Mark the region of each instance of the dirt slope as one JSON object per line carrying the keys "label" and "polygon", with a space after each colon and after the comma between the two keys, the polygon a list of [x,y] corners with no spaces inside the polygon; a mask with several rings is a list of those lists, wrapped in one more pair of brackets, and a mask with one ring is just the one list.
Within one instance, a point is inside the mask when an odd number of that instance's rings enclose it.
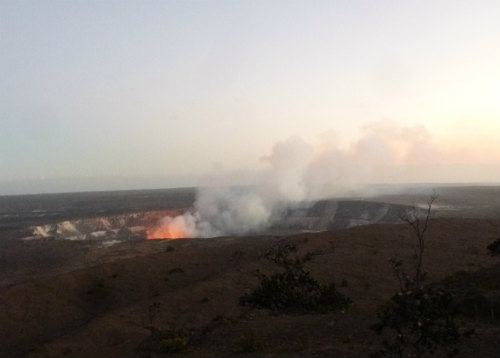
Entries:
{"label": "dirt slope", "polygon": [[[368,328],[375,318],[375,310],[395,292],[397,285],[387,261],[388,257],[398,257],[411,264],[411,234],[406,225],[370,225],[351,229],[285,237],[256,237],[205,239],[153,240],[130,243],[88,252],[81,268],[44,271],[43,267],[22,281],[4,286],[0,290],[0,354],[19,356],[157,356],[146,347],[153,326],[159,329],[187,332],[190,338],[180,356],[233,356],[251,336],[257,348],[254,356],[367,356],[378,347],[377,338]],[[238,298],[256,286],[255,269],[272,270],[273,266],[261,257],[270,244],[278,241],[297,244],[301,252],[314,252],[314,260],[307,266],[317,279],[323,282],[347,283],[340,290],[355,302],[347,311],[315,315],[290,315],[274,316],[266,311],[250,310],[238,304]],[[498,236],[498,227],[483,219],[438,219],[432,221],[424,264],[431,281],[438,281],[458,271],[473,272],[493,266],[498,260],[487,255],[486,246]],[[489,356],[498,355],[499,324],[475,319],[473,323],[480,334],[461,347],[462,356],[475,355]],[[488,292],[499,295],[494,288]]]}

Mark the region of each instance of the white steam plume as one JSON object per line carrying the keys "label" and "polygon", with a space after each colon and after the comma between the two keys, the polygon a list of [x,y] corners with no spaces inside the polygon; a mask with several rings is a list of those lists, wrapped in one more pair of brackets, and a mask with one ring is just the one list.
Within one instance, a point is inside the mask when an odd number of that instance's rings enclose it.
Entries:
{"label": "white steam plume", "polygon": [[423,126],[403,127],[384,120],[362,128],[362,137],[345,148],[341,148],[335,141],[329,141],[317,147],[309,144],[300,138],[293,137],[275,144],[270,155],[263,158],[268,167],[264,172],[256,186],[246,189],[231,187],[211,186],[198,189],[193,211],[173,218],[164,218],[160,224],[168,227],[174,225],[179,229],[184,231],[186,237],[209,237],[232,234],[242,234],[262,230],[269,226],[278,209],[284,205],[297,203],[322,198],[350,194],[355,190],[360,190],[364,185],[379,181],[387,180],[387,173],[395,174],[395,169],[421,162],[436,157],[437,151],[432,142],[430,133]]}

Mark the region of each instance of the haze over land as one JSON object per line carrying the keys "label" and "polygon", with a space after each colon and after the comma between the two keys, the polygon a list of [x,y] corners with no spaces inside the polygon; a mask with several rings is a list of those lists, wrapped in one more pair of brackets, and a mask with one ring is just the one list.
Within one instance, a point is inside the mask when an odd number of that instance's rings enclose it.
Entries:
{"label": "haze over land", "polygon": [[498,182],[500,175],[499,146],[500,142],[499,100],[500,96],[500,4],[496,1],[424,1],[416,3],[366,2],[245,1],[231,2],[166,1],[162,2],[4,1],[0,2],[0,195],[5,194],[221,185],[279,183],[290,195],[307,196],[328,195],[369,183],[432,182]]}

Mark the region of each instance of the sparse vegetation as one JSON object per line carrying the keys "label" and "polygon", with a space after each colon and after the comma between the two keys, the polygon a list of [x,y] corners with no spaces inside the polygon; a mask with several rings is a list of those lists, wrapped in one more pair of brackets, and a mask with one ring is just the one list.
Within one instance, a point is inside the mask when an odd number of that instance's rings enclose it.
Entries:
{"label": "sparse vegetation", "polygon": [[[409,277],[405,277],[405,285],[414,286],[411,288],[418,288],[422,287],[422,282],[425,278],[427,274],[423,269],[423,262],[425,246],[425,238],[429,225],[429,221],[431,217],[432,207],[433,204],[437,198],[436,193],[433,193],[427,203],[427,208],[423,217],[420,216],[415,206],[410,212],[407,212],[400,218],[404,221],[411,227],[416,239],[416,243],[414,247],[414,252],[415,266],[413,278]],[[401,271],[399,269],[402,265],[393,265],[401,285],[402,281],[400,275]]]}
{"label": "sparse vegetation", "polygon": [[[0,317],[4,328],[0,338],[0,356],[32,357],[96,356],[177,357],[252,356],[367,357],[372,352],[383,348],[383,340],[394,343],[397,331],[385,327],[379,337],[367,325],[377,322],[376,310],[401,290],[386,258],[402,259],[401,270],[414,275],[414,262],[410,245],[416,242],[408,224],[392,225],[403,206],[390,206],[390,220],[384,225],[361,226],[347,230],[285,234],[208,240],[133,241],[104,248],[97,241],[21,240],[10,238],[9,228],[3,227],[0,243],[1,303]],[[422,268],[430,273],[422,282],[422,286],[451,293],[459,329],[461,320],[478,329],[471,339],[459,338],[460,357],[499,357],[500,315],[500,256],[490,257],[487,246],[499,238],[498,217],[493,214],[484,218],[470,218],[457,211],[445,209],[442,213],[451,217],[430,219]],[[298,251],[290,254],[290,258],[323,249],[323,253],[304,263],[304,267],[321,285],[335,281],[337,290],[356,301],[344,313],[275,315],[270,311],[239,305],[239,297],[259,287],[259,279],[253,274],[256,267],[268,276],[285,270],[262,257],[269,245],[277,243],[296,243]],[[152,319],[148,318],[148,308],[156,301],[161,305],[159,313],[152,310]],[[488,198],[499,198],[499,186],[487,191]],[[446,356],[446,350],[438,344],[434,356]],[[168,274],[172,268],[182,268],[186,273]],[[411,347],[404,346],[405,355],[415,355]],[[164,252],[169,245],[176,249],[172,252]],[[413,197],[403,203],[421,200]],[[446,203],[441,195],[437,204]],[[22,232],[22,237],[30,235],[31,231]],[[349,281],[344,289],[342,279]],[[426,212],[417,208],[419,216]],[[396,351],[383,356],[398,355]]]}
{"label": "sparse vegetation", "polygon": [[305,269],[304,264],[312,258],[310,254],[301,257],[297,255],[297,246],[288,244],[283,246],[272,246],[265,255],[266,259],[274,263],[281,268],[281,272],[275,273],[269,276],[259,271],[255,272],[260,281],[260,285],[252,293],[244,295],[240,300],[241,304],[259,308],[270,309],[276,313],[307,312],[323,313],[345,308],[352,301],[337,291],[335,284],[322,285],[312,277],[310,273]]}
{"label": "sparse vegetation", "polygon": [[150,334],[143,343],[139,347],[140,350],[166,354],[182,352],[188,347],[192,333],[191,331],[185,329],[181,329],[177,327],[171,327],[166,330],[159,329],[157,326],[157,318],[161,310],[161,306],[160,302],[155,301],[148,306],[147,314],[148,322],[148,329],[150,329]]}
{"label": "sparse vegetation", "polygon": [[170,328],[166,330],[159,330],[155,328],[150,336],[140,345],[139,349],[143,351],[148,351],[163,354],[169,354],[182,352],[188,349],[191,341],[192,333],[190,330],[176,328]]}
{"label": "sparse vegetation", "polygon": [[[487,247],[491,256],[500,256],[500,232],[498,232],[497,237],[497,239],[489,244]],[[498,223],[500,219],[500,212],[497,212],[497,219],[495,222],[494,226],[498,231]]]}
{"label": "sparse vegetation", "polygon": [[422,285],[427,273],[423,269],[423,258],[425,250],[425,240],[433,203],[436,199],[436,195],[432,195],[428,202],[428,206],[423,218],[418,215],[415,209],[403,217],[404,221],[408,223],[412,229],[416,240],[414,251],[415,264],[413,273],[409,274],[403,271],[403,264],[401,260],[391,259],[389,260],[400,285],[400,290],[377,312],[378,322],[371,327],[380,335],[386,333],[382,342],[383,349],[372,355],[376,357],[386,357],[390,356],[405,357],[421,357],[425,354],[433,354],[439,350],[445,351],[448,357],[458,354],[455,344],[459,341],[460,337],[470,335],[472,331],[462,332],[453,303],[453,295],[445,289]]}
{"label": "sparse vegetation", "polygon": [[489,251],[492,256],[500,256],[500,238],[497,239],[487,246],[487,247]]}
{"label": "sparse vegetation", "polygon": [[184,351],[188,347],[189,343],[189,338],[184,335],[175,335],[171,337],[166,337],[160,340],[159,348],[162,353],[175,353]]}
{"label": "sparse vegetation", "polygon": [[394,295],[388,303],[380,309],[377,315],[379,322],[372,327],[379,335],[387,328],[390,332],[383,341],[383,349],[373,355],[377,357],[395,356],[400,357],[421,357],[426,353],[434,354],[439,349],[444,350],[448,356],[455,356],[459,351],[454,347],[462,335],[470,335],[473,331],[462,332],[457,317],[457,313],[453,306],[453,297],[451,293],[442,289],[427,286],[419,289],[401,291]]}

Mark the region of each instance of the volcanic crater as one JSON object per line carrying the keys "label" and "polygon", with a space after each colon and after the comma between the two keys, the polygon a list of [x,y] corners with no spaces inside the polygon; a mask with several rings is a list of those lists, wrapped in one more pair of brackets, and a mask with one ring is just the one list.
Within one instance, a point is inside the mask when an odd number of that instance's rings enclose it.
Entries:
{"label": "volcanic crater", "polygon": [[[22,357],[115,355],[133,357],[160,356],[233,356],[240,352],[245,339],[254,339],[250,356],[344,356],[351,357],[368,356],[381,345],[380,340],[369,327],[376,319],[376,310],[396,292],[398,284],[386,259],[394,256],[411,265],[413,255],[412,232],[400,219],[401,214],[416,207],[424,211],[429,190],[383,195],[373,198],[329,199],[283,209],[279,218],[262,231],[214,238],[185,238],[181,240],[147,240],[148,230],[157,227],[165,216],[173,217],[194,209],[195,195],[192,189],[177,190],[48,195],[0,198],[0,320],[0,354]],[[496,213],[499,209],[500,187],[439,187],[439,196],[430,224],[424,264],[431,283],[448,285],[465,309],[462,319],[474,327],[478,334],[459,345],[460,356],[498,356],[500,292],[494,278],[500,274],[497,258],[490,256],[486,247],[498,237],[499,229]],[[321,314],[275,315],[271,311],[250,309],[239,304],[239,299],[257,286],[256,269],[270,273],[276,269],[263,255],[274,244],[296,246],[301,254],[312,254],[312,260],[306,268],[321,283],[336,283],[339,290],[354,302],[347,310]],[[155,330],[176,333],[183,341],[182,351],[171,353],[154,350],[148,345]]]}

